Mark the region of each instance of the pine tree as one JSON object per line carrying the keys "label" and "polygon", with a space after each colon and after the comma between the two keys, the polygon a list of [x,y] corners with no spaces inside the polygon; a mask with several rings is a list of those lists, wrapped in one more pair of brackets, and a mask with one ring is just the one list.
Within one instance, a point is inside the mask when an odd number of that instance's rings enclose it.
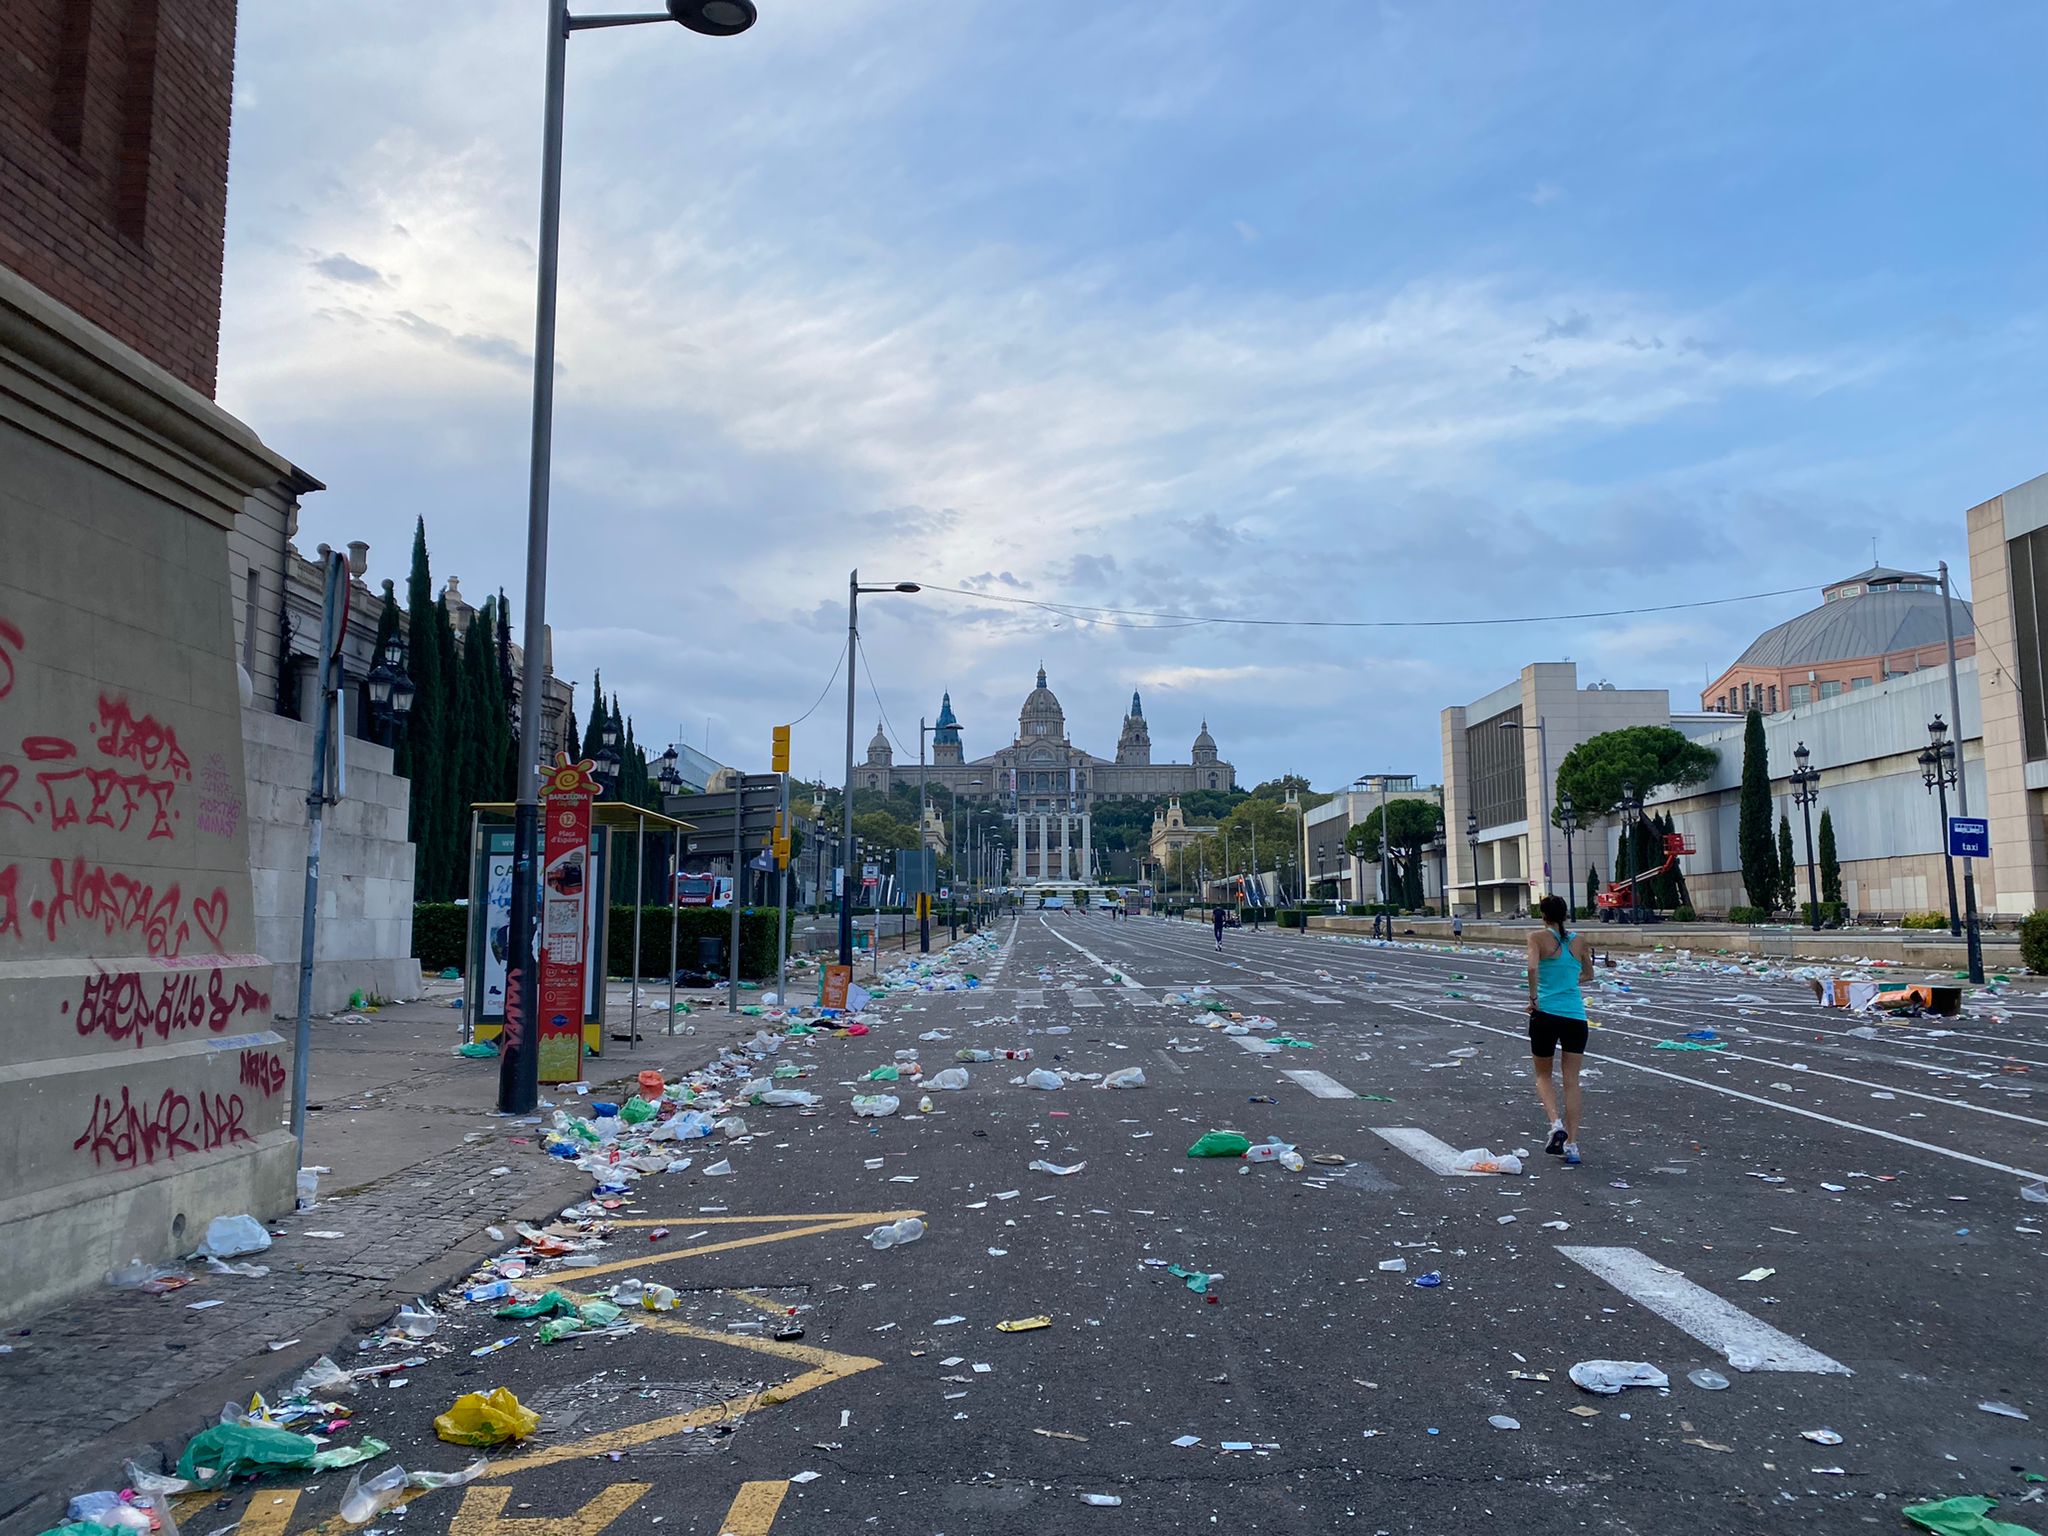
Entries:
{"label": "pine tree", "polygon": [[1834,830],[1830,812],[1824,809],[1821,815],[1818,837],[1819,849],[1818,859],[1823,901],[1827,903],[1843,902],[1843,883]]}
{"label": "pine tree", "polygon": [[1769,911],[1776,905],[1779,889],[1776,849],[1772,840],[1770,778],[1762,712],[1752,706],[1746,719],[1738,821],[1738,845],[1743,882],[1750,906]]}
{"label": "pine tree", "polygon": [[408,832],[416,851],[415,898],[426,903],[443,900],[445,890],[441,865],[443,805],[441,790],[445,714],[444,689],[434,628],[435,608],[423,517],[417,520],[407,598],[407,634],[410,669],[416,692],[397,770],[411,779]]}
{"label": "pine tree", "polygon": [[1788,911],[1796,910],[1798,905],[1797,885],[1798,877],[1798,864],[1795,856],[1789,817],[1781,811],[1778,824],[1777,855],[1780,899],[1778,905]]}

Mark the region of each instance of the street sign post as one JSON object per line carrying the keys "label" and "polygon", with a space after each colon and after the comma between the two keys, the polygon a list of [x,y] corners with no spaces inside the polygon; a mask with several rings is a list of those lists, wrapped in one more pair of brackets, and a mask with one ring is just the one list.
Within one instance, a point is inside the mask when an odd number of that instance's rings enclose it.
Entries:
{"label": "street sign post", "polygon": [[1990,843],[1988,819],[1955,816],[1948,821],[1949,851],[1953,858],[1985,858],[1990,856]]}

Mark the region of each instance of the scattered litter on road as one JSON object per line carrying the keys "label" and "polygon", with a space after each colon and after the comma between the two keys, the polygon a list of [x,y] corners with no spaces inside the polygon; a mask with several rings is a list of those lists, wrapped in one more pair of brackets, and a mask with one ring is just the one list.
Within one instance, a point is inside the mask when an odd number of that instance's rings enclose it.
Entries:
{"label": "scattered litter on road", "polygon": [[1074,1175],[1086,1167],[1086,1161],[1064,1166],[1055,1164],[1043,1159],[1035,1159],[1028,1165],[1031,1170],[1059,1176]]}
{"label": "scattered litter on road", "polygon": [[1489,1417],[1488,1422],[1494,1429],[1504,1431],[1518,1431],[1522,1427],[1520,1421],[1509,1416],[1496,1414]]}
{"label": "scattered litter on road", "polygon": [[1977,1405],[1979,1410],[1988,1414],[2026,1421],[2030,1419],[2030,1415],[2015,1406],[2000,1401],[1984,1401]]}
{"label": "scattered litter on road", "polygon": [[1737,1277],[1740,1282],[1759,1282],[1776,1275],[1777,1271],[1773,1268],[1756,1268]]}
{"label": "scattered litter on road", "polygon": [[1085,1504],[1104,1507],[1114,1507],[1121,1506],[1124,1500],[1119,1496],[1096,1493],[1084,1493],[1079,1495],[1080,1500]]}
{"label": "scattered litter on road", "polygon": [[1956,1496],[1939,1501],[1902,1507],[1901,1514],[1909,1522],[1939,1536],[2036,1536],[2029,1528],[1989,1517],[1989,1511],[1996,1507],[1996,1500],[1977,1496]]}
{"label": "scattered litter on road", "polygon": [[1606,1360],[1581,1361],[1570,1368],[1570,1380],[1583,1389],[1602,1395],[1617,1395],[1627,1388],[1634,1387],[1662,1388],[1669,1386],[1669,1378],[1664,1372],[1645,1362]]}
{"label": "scattered litter on road", "polygon": [[1730,1384],[1728,1378],[1710,1369],[1703,1368],[1688,1372],[1687,1380],[1703,1390],[1712,1391],[1726,1390]]}
{"label": "scattered litter on road", "polygon": [[523,1438],[539,1427],[539,1415],[528,1408],[508,1388],[498,1387],[486,1393],[470,1392],[459,1396],[448,1411],[434,1419],[435,1432],[440,1439],[457,1444],[486,1446]]}
{"label": "scattered litter on road", "polygon": [[871,1246],[878,1250],[909,1244],[919,1240],[925,1234],[926,1224],[916,1217],[906,1217],[895,1222],[878,1226],[867,1235]]}
{"label": "scattered litter on road", "polygon": [[1419,1288],[1439,1288],[1443,1283],[1443,1278],[1440,1272],[1433,1270],[1415,1278],[1412,1284]]}
{"label": "scattered litter on road", "polygon": [[1844,1437],[1831,1429],[1821,1428],[1801,1431],[1801,1437],[1809,1441],[1826,1446],[1836,1446],[1844,1443]]}

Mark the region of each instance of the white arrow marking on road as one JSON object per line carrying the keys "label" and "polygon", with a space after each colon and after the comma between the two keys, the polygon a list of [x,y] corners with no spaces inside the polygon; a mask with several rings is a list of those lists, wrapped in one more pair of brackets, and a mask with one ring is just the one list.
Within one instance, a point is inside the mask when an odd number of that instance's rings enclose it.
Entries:
{"label": "white arrow marking on road", "polygon": [[1624,1247],[1559,1247],[1558,1252],[1618,1289],[1628,1297],[1730,1360],[1744,1359],[1747,1369],[1834,1375],[1853,1375],[1849,1368],[1755,1318],[1679,1274],[1667,1271],[1638,1250]]}
{"label": "white arrow marking on road", "polygon": [[1355,1099],[1357,1094],[1321,1071],[1309,1069],[1284,1071],[1282,1075],[1292,1080],[1318,1098],[1329,1099]]}
{"label": "white arrow marking on road", "polygon": [[1462,1170],[1453,1166],[1460,1151],[1418,1128],[1396,1127],[1376,1128],[1372,1132],[1393,1147],[1440,1176],[1485,1177],[1499,1176]]}
{"label": "white arrow marking on road", "polygon": [[1055,930],[1041,914],[1040,923],[1051,936],[1079,952],[1086,958],[1109,973],[1126,988],[1137,989],[1140,985],[1119,968],[1103,960],[1085,947]]}

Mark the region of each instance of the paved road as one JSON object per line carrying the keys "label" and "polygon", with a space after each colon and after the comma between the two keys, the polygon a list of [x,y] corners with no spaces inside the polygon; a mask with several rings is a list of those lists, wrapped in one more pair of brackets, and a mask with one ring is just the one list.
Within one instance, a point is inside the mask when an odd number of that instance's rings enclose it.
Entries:
{"label": "paved road", "polygon": [[[2048,1352],[2040,1319],[2048,1211],[2019,1195],[2048,1168],[2048,1003],[2017,997],[1993,1018],[1878,1027],[1815,1007],[1797,980],[1621,969],[1631,991],[1598,996],[1580,1169],[1535,1153],[1521,1178],[1447,1174],[1448,1149],[1538,1149],[1542,1129],[1527,1078],[1516,962],[1505,956],[1233,931],[1223,956],[1195,926],[1033,913],[1000,931],[1013,938],[980,990],[893,1002],[873,1036],[810,1046],[821,1111],[757,1111],[731,1177],[663,1176],[641,1183],[601,1270],[571,1276],[586,1294],[631,1274],[678,1286],[686,1305],[627,1338],[469,1356],[469,1349],[522,1329],[472,1308],[443,1331],[454,1348],[391,1390],[363,1390],[357,1426],[390,1440],[407,1466],[458,1466],[426,1426],[458,1391],[503,1383],[547,1416],[546,1428],[469,1489],[423,1495],[402,1518],[411,1536],[916,1532],[1743,1532],[1903,1530],[1902,1503],[1978,1491],[1999,1497],[2003,1516],[2048,1529],[2037,1472],[2048,1471]],[[856,1121],[846,1109],[856,1075],[914,1044],[936,1068],[961,1044],[1035,1047],[1039,1064],[1093,1074],[1142,1065],[1151,1086],[1129,1093],[1014,1088],[1011,1066],[982,1066],[931,1115]],[[345,1476],[303,1494],[267,1491],[182,1517],[201,1536],[241,1516],[240,1536],[330,1529]],[[1184,1156],[1196,1136],[1222,1126],[1346,1159],[1302,1172]],[[1649,1361],[1672,1387],[1594,1398],[1565,1379],[1575,1361]],[[1171,995],[1199,985],[1279,1028],[1232,1037]],[[922,1211],[930,1235],[908,1248],[873,1251],[864,1232],[897,1211]],[[1657,1049],[1701,1026],[1729,1040],[1719,1053]],[[1159,1263],[1225,1274],[1205,1300]],[[1011,1334],[995,1323],[1038,1314],[1051,1328]],[[1029,1169],[1032,1159],[1087,1166],[1065,1178]],[[789,1306],[802,1340],[768,1338]],[[1705,1368],[1731,1383],[1709,1392],[1687,1378]],[[1980,1411],[1987,1400],[2016,1405],[2029,1421]]]}

